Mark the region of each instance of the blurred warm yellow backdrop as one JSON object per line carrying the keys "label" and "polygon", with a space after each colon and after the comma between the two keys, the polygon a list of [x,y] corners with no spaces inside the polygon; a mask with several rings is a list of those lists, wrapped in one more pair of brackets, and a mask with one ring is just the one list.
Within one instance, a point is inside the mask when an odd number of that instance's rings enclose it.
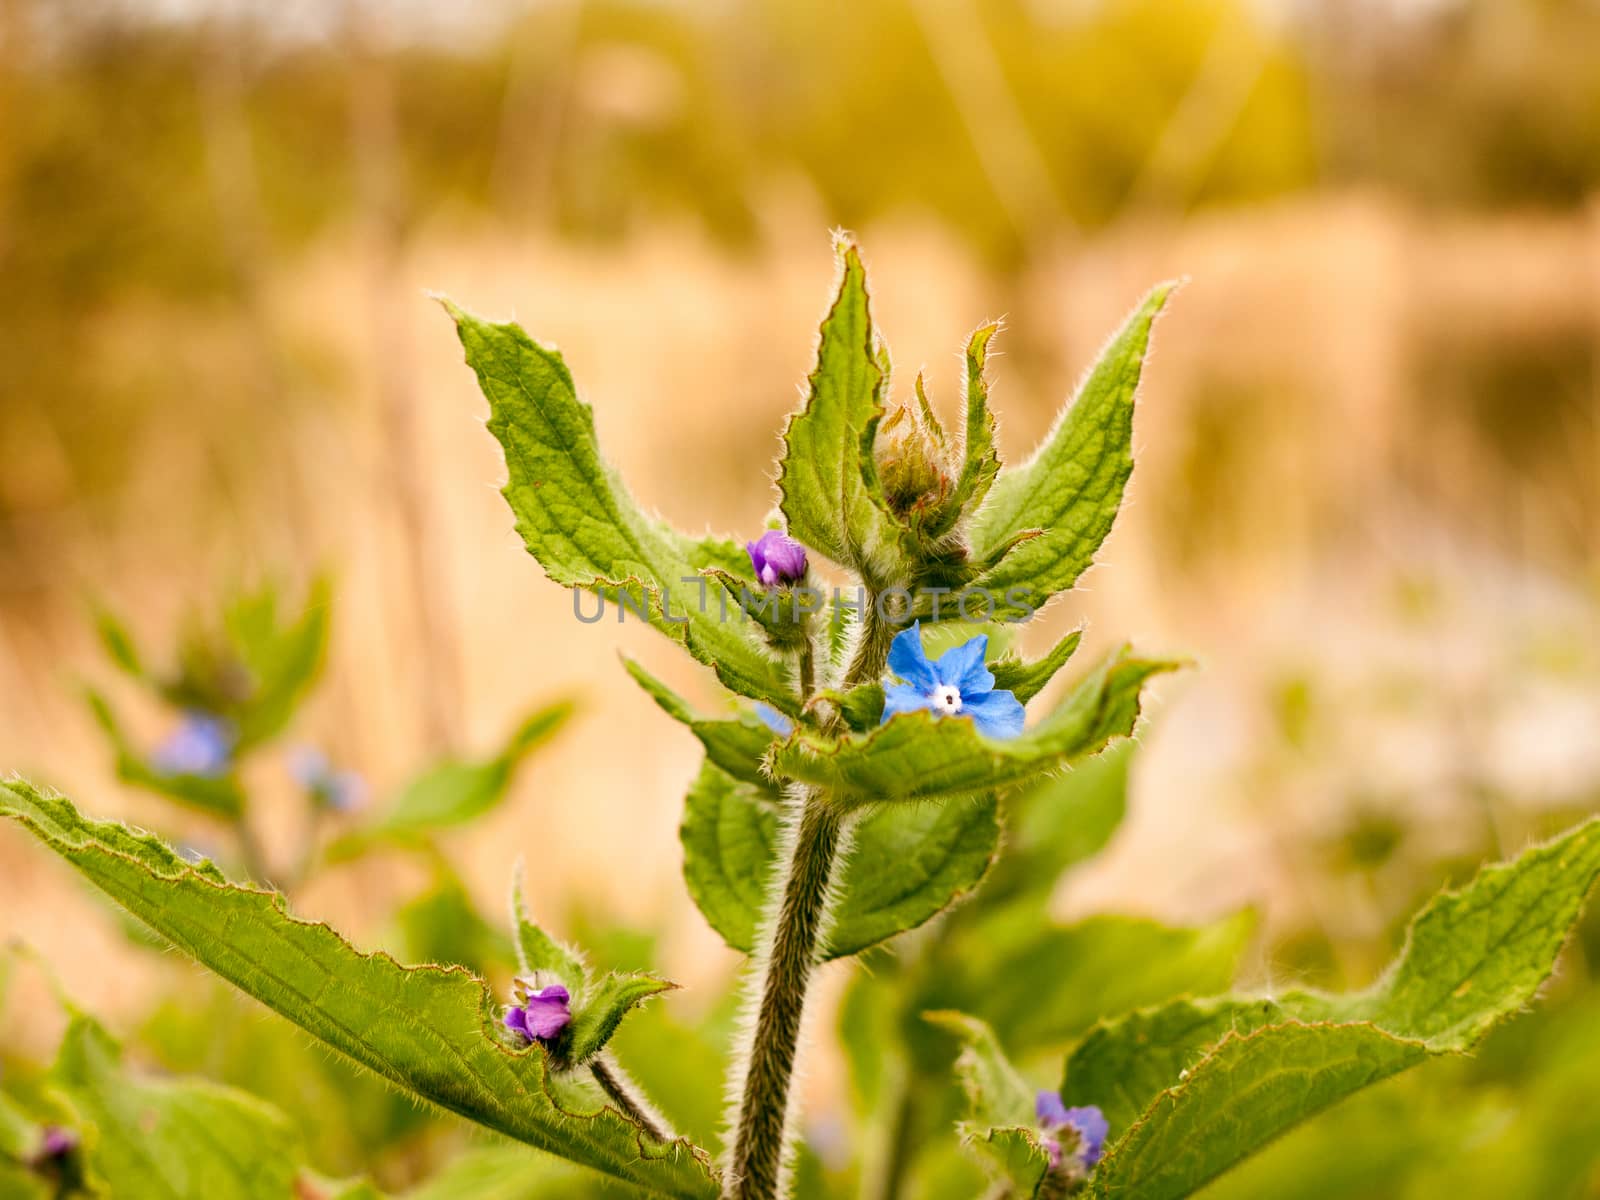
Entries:
{"label": "blurred warm yellow backdrop", "polygon": [[[965,332],[1005,313],[993,389],[1007,458],[1027,453],[1104,337],[1151,282],[1186,275],[1147,370],[1131,501],[1085,589],[1053,609],[1028,644],[1087,620],[1093,647],[1121,638],[1196,657],[1198,669],[1161,687],[1130,820],[1110,853],[1057,897],[1062,913],[1108,908],[1192,919],[1253,902],[1279,940],[1314,929],[1334,947],[1333,975],[1361,982],[1394,918],[1438,882],[1423,865],[1519,846],[1556,810],[1591,808],[1600,796],[1600,607],[1597,603],[1600,292],[1600,8],[1584,2],[1286,3],[919,0],[744,6],[560,2],[482,8],[461,21],[411,5],[83,4],[3,0],[0,35],[0,765],[63,788],[93,811],[151,821],[156,800],[120,789],[78,691],[82,678],[108,679],[86,616],[92,598],[115,605],[150,645],[234,578],[332,570],[339,596],[327,683],[299,725],[387,788],[438,748],[488,746],[531,701],[576,691],[584,714],[523,776],[511,804],[452,845],[486,911],[496,912],[515,858],[528,859],[533,900],[557,925],[571,897],[665,935],[665,973],[694,985],[734,969],[680,888],[676,825],[698,748],[625,678],[619,648],[706,703],[713,691],[671,647],[637,626],[581,625],[513,536],[483,405],[431,289],[559,345],[596,414],[602,440],[639,495],[682,526],[750,535],[768,513],[777,430],[806,371],[830,278],[829,227],[859,234],[901,387],[926,363],[936,404],[951,411]],[[1,932],[40,945],[79,1000],[110,1013],[136,1011],[168,967],[126,951],[108,910],[18,832],[0,828]],[[362,936],[415,879],[373,863],[327,879],[303,904]],[[1354,878],[1320,871],[1365,831],[1401,829],[1399,855]],[[54,1021],[42,1011],[6,1033],[7,1044],[43,1049]],[[267,814],[269,848],[296,833]],[[1263,976],[1302,968],[1263,952]]]}

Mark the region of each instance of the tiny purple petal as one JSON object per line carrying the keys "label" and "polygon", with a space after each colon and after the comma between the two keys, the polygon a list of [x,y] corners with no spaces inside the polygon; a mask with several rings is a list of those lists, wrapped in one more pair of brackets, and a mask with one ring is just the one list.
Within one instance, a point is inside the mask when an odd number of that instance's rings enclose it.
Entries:
{"label": "tiny purple petal", "polygon": [[78,1136],[74,1131],[58,1126],[51,1125],[44,1128],[38,1153],[41,1159],[60,1159],[71,1153],[79,1144]]}
{"label": "tiny purple petal", "polygon": [[507,1009],[503,1021],[505,1027],[531,1041],[533,1036],[528,1032],[525,1011],[521,1006],[514,1006]]}
{"label": "tiny purple petal", "polygon": [[557,1036],[571,1021],[569,991],[564,987],[558,984],[548,986],[535,992],[528,993],[523,1010],[523,1023],[528,1035],[536,1039],[547,1041]]}
{"label": "tiny purple petal", "polygon": [[807,557],[804,546],[781,531],[767,530],[758,540],[745,544],[757,579],[765,586],[770,587],[797,583],[806,575]]}
{"label": "tiny purple petal", "polygon": [[1040,1139],[1043,1147],[1047,1154],[1051,1171],[1059,1169],[1062,1161],[1062,1151],[1059,1141],[1052,1137],[1045,1136]]}

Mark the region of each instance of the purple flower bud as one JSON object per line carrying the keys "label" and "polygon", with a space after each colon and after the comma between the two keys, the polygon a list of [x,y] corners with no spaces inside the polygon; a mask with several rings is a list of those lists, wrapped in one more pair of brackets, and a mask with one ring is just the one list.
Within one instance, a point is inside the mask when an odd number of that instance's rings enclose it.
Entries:
{"label": "purple flower bud", "polygon": [[550,1042],[571,1022],[569,991],[558,983],[532,991],[518,981],[523,1000],[522,1004],[508,1008],[504,1018],[504,1026],[531,1041]]}
{"label": "purple flower bud", "polygon": [[74,1151],[79,1143],[78,1135],[73,1131],[59,1126],[51,1125],[43,1129],[39,1147],[34,1160],[40,1164],[63,1159]]}
{"label": "purple flower bud", "polygon": [[[1036,1096],[1036,1113],[1041,1129],[1047,1134],[1069,1128],[1075,1136],[1076,1144],[1071,1157],[1085,1170],[1093,1168],[1101,1158],[1109,1129],[1108,1122],[1097,1106],[1066,1107],[1058,1093],[1042,1090]],[[1047,1137],[1044,1142],[1053,1169],[1060,1168],[1063,1156],[1061,1145],[1054,1137]]]}
{"label": "purple flower bud", "polygon": [[756,541],[747,543],[746,547],[756,576],[765,587],[796,584],[802,580],[807,571],[807,554],[802,545],[779,530],[768,530]]}
{"label": "purple flower bud", "polygon": [[200,711],[186,712],[183,721],[151,755],[151,765],[160,774],[170,776],[186,775],[213,778],[225,775],[231,766],[236,734],[230,722]]}

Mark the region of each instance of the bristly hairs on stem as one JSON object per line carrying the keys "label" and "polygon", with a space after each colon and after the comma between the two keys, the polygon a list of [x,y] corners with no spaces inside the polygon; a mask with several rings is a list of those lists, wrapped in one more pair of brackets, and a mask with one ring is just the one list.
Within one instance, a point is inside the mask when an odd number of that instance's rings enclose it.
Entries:
{"label": "bristly hairs on stem", "polygon": [[[794,787],[785,796],[776,857],[782,865],[769,884],[741,1015],[738,1048],[729,1077],[730,1149],[724,1169],[723,1194],[728,1200],[776,1200],[787,1193],[796,1141],[793,1129],[802,1032],[809,983],[824,948],[838,898],[841,867],[849,853],[853,822],[820,788]],[[847,688],[882,675],[891,632],[877,616],[875,595],[865,611],[844,683]]]}

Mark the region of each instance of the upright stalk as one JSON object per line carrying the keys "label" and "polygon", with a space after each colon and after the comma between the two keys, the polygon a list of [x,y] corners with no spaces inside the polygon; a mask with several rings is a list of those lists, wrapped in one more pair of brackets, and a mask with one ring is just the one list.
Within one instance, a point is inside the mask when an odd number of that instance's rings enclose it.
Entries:
{"label": "upright stalk", "polygon": [[[807,993],[826,931],[830,890],[846,843],[845,818],[826,790],[808,787],[792,796],[794,829],[776,909],[763,935],[769,944],[759,983],[760,997],[740,1096],[733,1149],[723,1191],[728,1200],[777,1200],[785,1177],[792,1084]],[[847,688],[882,675],[893,630],[878,618],[875,603],[868,603],[862,615],[862,631],[843,684]],[[809,646],[803,653],[803,663],[812,655]]]}

